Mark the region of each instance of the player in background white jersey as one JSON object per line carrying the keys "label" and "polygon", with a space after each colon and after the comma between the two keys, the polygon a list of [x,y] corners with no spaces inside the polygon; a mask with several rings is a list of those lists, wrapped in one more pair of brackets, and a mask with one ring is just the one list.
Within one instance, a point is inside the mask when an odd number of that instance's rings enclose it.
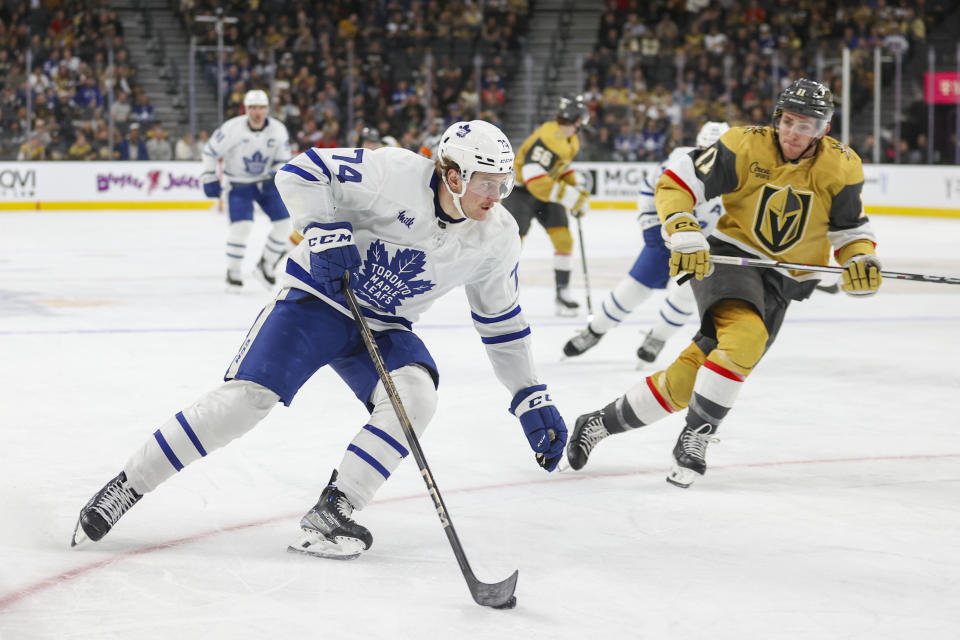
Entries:
{"label": "player in background white jersey", "polygon": [[[654,175],[645,177],[638,202],[639,213],[638,220],[643,234],[645,245],[628,274],[621,279],[602,302],[600,312],[591,319],[586,328],[567,342],[562,349],[566,356],[580,355],[597,344],[606,332],[622,323],[634,308],[649,298],[654,290],[670,289],[661,306],[656,323],[646,336],[636,355],[643,361],[653,362],[667,341],[683,324],[696,317],[696,305],[690,285],[678,285],[675,279],[668,278],[670,252],[665,246],[654,200],[655,185],[661,174],[674,158],[689,154],[691,147],[677,147]],[[724,211],[721,197],[717,196],[695,207],[694,213],[706,236],[714,229],[717,221]],[[724,122],[707,122],[701,127],[696,140],[697,148],[704,149],[715,143],[730,126]]]}
{"label": "player in background white jersey", "polygon": [[528,325],[519,307],[518,272],[520,241],[516,223],[500,202],[514,187],[513,152],[507,137],[494,125],[478,120],[453,124],[443,135],[435,161],[400,148],[309,149],[284,165],[276,183],[304,238],[287,259],[280,292],[260,313],[228,368],[223,383],[163,423],[126,462],[120,474],[94,495],[82,510],[72,543],[101,539],[132,505],[184,467],[250,430],[279,402],[289,404],[302,385],[320,368],[329,364],[371,412],[366,422],[355,435],[317,504],[301,519],[302,536],[291,550],[327,557],[354,558],[372,545],[371,532],[350,517],[354,509],[363,509],[408,453],[404,433],[343,298],[342,276],[350,271],[352,288],[369,323],[415,431],[421,435],[437,406],[438,369],[431,355],[412,327],[422,312],[445,293],[463,284],[476,329],[498,378],[513,397],[508,410],[518,418],[539,465],[552,472],[563,454],[567,429],[546,388],[535,375]]}
{"label": "player in background white jersey", "polygon": [[275,284],[275,267],[282,256],[292,245],[290,216],[277,190],[274,180],[276,173],[291,157],[288,131],[282,122],[267,117],[269,101],[266,93],[260,89],[246,92],[244,99],[245,115],[237,116],[226,121],[214,132],[202,152],[203,171],[201,177],[204,193],[210,198],[219,198],[223,190],[217,172],[218,161],[223,158],[223,175],[230,188],[227,192],[229,222],[226,244],[227,269],[226,280],[228,291],[239,291],[243,284],[242,266],[253,225],[254,202],[258,204],[271,220],[271,229],[255,272],[270,288]]}

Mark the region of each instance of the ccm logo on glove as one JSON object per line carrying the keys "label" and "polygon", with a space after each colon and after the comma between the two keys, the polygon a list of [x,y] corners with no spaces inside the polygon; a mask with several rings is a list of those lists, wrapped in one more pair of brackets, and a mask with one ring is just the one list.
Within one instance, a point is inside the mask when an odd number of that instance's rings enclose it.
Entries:
{"label": "ccm logo on glove", "polygon": [[321,245],[320,250],[325,250],[336,247],[348,245],[353,243],[352,233],[332,233],[317,237],[310,237],[308,240],[308,246],[312,249]]}

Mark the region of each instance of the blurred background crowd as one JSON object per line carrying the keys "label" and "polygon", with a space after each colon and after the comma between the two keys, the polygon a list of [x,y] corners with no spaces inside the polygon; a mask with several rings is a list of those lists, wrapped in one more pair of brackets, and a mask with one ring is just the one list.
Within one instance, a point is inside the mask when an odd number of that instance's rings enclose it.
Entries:
{"label": "blurred background crowd", "polygon": [[[287,125],[294,149],[360,145],[359,132],[368,127],[412,150],[429,149],[439,133],[452,121],[479,118],[504,127],[516,145],[529,133],[530,117],[519,127],[505,116],[525,107],[520,82],[525,58],[536,54],[535,27],[547,8],[571,6],[547,0],[234,0],[3,0],[0,10],[0,158],[8,160],[194,160],[219,119],[241,114],[243,94],[250,89],[266,89],[271,99],[270,115]],[[733,124],[768,124],[774,95],[796,77],[816,77],[831,87],[839,99],[842,87],[839,60],[844,46],[851,50],[851,115],[862,120],[873,98],[875,49],[884,55],[884,84],[889,87],[892,61],[898,59],[907,80],[896,132],[888,120],[880,137],[851,130],[850,143],[868,163],[878,143],[880,162],[925,162],[928,111],[914,77],[925,69],[928,40],[937,39],[955,48],[960,3],[936,0],[600,0],[572,6],[595,5],[593,12],[571,14],[580,27],[590,17],[591,47],[564,62],[559,74],[584,95],[591,112],[591,126],[583,133],[580,160],[656,161],[677,145],[688,144],[703,120],[725,120]],[[168,34],[165,47],[185,55],[190,38],[197,81],[207,89],[190,93],[192,101],[222,95],[216,118],[199,122],[185,114],[185,90],[169,78],[183,80],[185,63],[153,65],[157,37],[143,38],[144,16],[166,16],[181,31],[180,40]],[[947,113],[933,161],[953,162],[956,135]],[[162,118],[154,103],[172,101],[177,108]],[[549,110],[536,113],[534,126],[553,115]],[[839,138],[841,114],[838,108],[832,134]],[[169,80],[165,86],[153,82],[158,73]]]}

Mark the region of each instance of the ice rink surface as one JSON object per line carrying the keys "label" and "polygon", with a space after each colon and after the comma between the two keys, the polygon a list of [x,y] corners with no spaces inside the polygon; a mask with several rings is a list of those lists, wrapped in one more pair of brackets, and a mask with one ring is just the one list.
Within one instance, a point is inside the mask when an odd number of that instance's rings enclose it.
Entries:
{"label": "ice rink surface", "polygon": [[[80,508],[160,424],[217,383],[268,294],[251,277],[246,294],[230,296],[223,291],[224,216],[206,212],[0,213],[0,639],[488,638],[803,639],[954,639],[960,622],[960,339],[960,286],[888,281],[870,300],[823,294],[793,305],[778,340],[746,385],[709,452],[709,473],[686,491],[664,483],[682,416],[603,441],[583,471],[549,475],[537,467],[518,423],[506,410],[510,397],[493,376],[460,290],[445,297],[417,325],[441,369],[440,408],[421,443],[473,568],[480,580],[497,581],[520,569],[516,610],[494,611],[473,604],[413,460],[405,462],[358,519],[374,533],[373,549],[354,562],[320,560],[284,552],[366,413],[335,374],[321,370],[286,409],[280,405],[253,432],[185,470],[141,501],[100,544],[72,550],[68,543]],[[532,229],[521,266],[522,305],[532,327],[539,372],[568,422],[610,401],[642,378],[634,354],[657,309],[657,296],[581,358],[561,360],[561,347],[586,321],[553,316],[551,250],[541,227]],[[873,216],[887,269],[960,276],[960,220]],[[593,212],[583,222],[595,305],[630,265],[642,242],[631,213]],[[670,341],[657,363],[664,366],[687,344],[690,327]],[[254,244],[262,243],[267,226],[259,220]]]}

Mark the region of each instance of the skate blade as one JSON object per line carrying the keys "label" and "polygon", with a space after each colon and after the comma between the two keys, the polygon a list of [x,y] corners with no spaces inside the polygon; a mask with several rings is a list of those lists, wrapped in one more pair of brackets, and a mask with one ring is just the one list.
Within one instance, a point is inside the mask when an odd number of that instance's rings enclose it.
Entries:
{"label": "skate blade", "polygon": [[76,525],[75,530],[71,539],[71,548],[73,548],[84,544],[90,541],[89,537],[84,532],[79,520]]}
{"label": "skate blade", "polygon": [[363,542],[355,538],[338,536],[334,542],[317,533],[305,531],[295,544],[288,546],[287,552],[296,553],[329,559],[346,560],[351,560],[360,556],[365,551]]}
{"label": "skate blade", "polygon": [[701,474],[686,468],[677,466],[675,465],[669,474],[666,478],[667,482],[673,485],[684,489],[690,487]]}
{"label": "skate blade", "polygon": [[555,309],[555,314],[560,317],[576,317],[580,314],[578,309],[572,309],[564,307],[558,305]]}
{"label": "skate blade", "polygon": [[556,469],[558,473],[563,473],[571,470],[572,468],[566,455],[564,451],[564,454],[561,458]]}

